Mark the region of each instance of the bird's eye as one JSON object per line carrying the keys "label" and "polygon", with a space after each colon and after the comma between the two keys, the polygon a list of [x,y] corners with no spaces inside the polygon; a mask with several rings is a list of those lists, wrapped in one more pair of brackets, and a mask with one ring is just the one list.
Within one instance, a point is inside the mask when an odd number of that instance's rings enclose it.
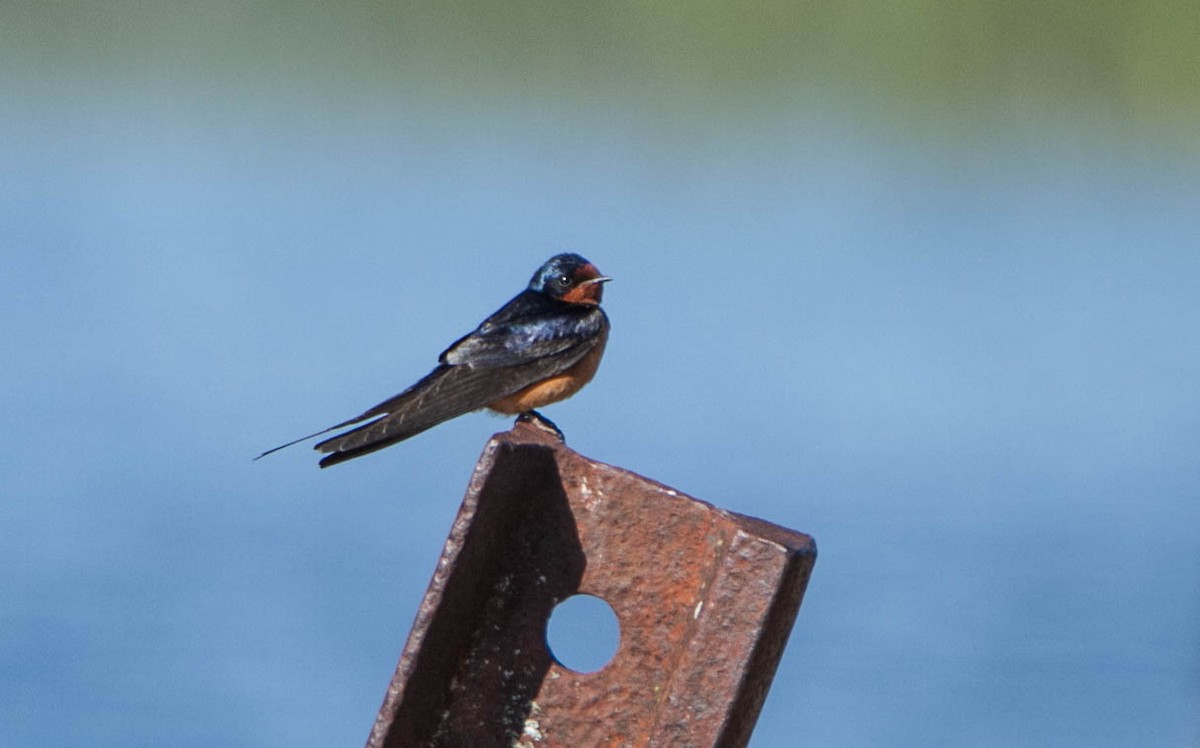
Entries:
{"label": "bird's eye", "polygon": [[562,287],[569,287],[571,284],[571,280],[570,276],[564,274],[559,276],[556,280],[557,284]]}

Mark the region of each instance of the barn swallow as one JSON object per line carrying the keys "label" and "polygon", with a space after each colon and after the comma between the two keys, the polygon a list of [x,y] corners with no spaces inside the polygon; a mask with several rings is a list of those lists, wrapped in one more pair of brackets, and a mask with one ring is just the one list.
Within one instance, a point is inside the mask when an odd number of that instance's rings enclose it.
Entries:
{"label": "barn swallow", "polygon": [[318,464],[323,468],[385,448],[463,414],[485,408],[506,415],[520,414],[518,420],[531,420],[562,434],[534,409],[568,398],[593,379],[606,345],[610,324],[600,305],[604,283],[611,280],[580,255],[567,253],[553,256],[536,271],[527,288],[440,354],[438,367],[408,389],[353,418],[262,453],[258,458],[330,431],[369,422],[316,444],[314,449],[327,454]]}

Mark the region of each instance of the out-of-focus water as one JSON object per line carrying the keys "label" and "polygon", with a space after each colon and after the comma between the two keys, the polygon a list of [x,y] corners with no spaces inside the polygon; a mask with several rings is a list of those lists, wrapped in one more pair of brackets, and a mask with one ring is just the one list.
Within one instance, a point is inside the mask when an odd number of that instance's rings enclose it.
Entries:
{"label": "out-of-focus water", "polygon": [[[681,74],[706,45],[681,43],[671,65],[611,53],[591,66],[559,48],[568,70],[505,65],[503,51],[531,41],[491,39],[482,53],[438,25],[460,60],[412,29],[400,35],[388,11],[254,11],[233,4],[190,16],[6,9],[11,47],[1,131],[0,408],[9,434],[0,453],[0,743],[4,745],[347,745],[364,741],[479,449],[506,421],[475,414],[354,464],[322,472],[303,446],[251,464],[258,451],[354,414],[424,375],[442,348],[519,290],[545,256],[578,250],[615,278],[605,295],[614,330],[600,375],[581,395],[548,411],[583,454],[638,471],[705,500],[814,534],[821,556],[753,745],[1183,746],[1200,741],[1200,252],[1200,160],[1185,127],[1141,121],[1155,101],[1129,98],[1131,115],[1087,99],[1021,112],[980,94],[981,115],[962,112],[953,85],[927,103],[805,73],[753,68],[716,85],[713,70]],[[409,54],[418,77],[378,72]],[[351,35],[374,12],[382,30]]]}

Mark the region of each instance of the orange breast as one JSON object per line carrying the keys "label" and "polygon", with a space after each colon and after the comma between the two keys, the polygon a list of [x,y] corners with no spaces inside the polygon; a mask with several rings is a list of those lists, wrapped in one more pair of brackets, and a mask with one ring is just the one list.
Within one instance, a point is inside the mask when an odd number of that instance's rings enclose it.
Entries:
{"label": "orange breast", "polygon": [[577,392],[593,378],[598,368],[606,344],[607,329],[593,349],[575,364],[561,373],[528,386],[491,404],[488,408],[499,413],[510,415],[522,413],[568,398]]}

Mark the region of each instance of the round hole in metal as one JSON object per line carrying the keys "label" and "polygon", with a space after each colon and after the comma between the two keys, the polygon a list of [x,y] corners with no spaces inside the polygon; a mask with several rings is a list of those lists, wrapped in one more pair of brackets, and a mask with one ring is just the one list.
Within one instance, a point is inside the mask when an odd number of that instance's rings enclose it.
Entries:
{"label": "round hole in metal", "polygon": [[547,624],[546,635],[546,644],[552,656],[559,665],[579,673],[589,673],[599,671],[611,660],[617,649],[620,637],[619,621],[611,606],[601,598],[584,594],[577,594],[565,599],[554,608]]}

